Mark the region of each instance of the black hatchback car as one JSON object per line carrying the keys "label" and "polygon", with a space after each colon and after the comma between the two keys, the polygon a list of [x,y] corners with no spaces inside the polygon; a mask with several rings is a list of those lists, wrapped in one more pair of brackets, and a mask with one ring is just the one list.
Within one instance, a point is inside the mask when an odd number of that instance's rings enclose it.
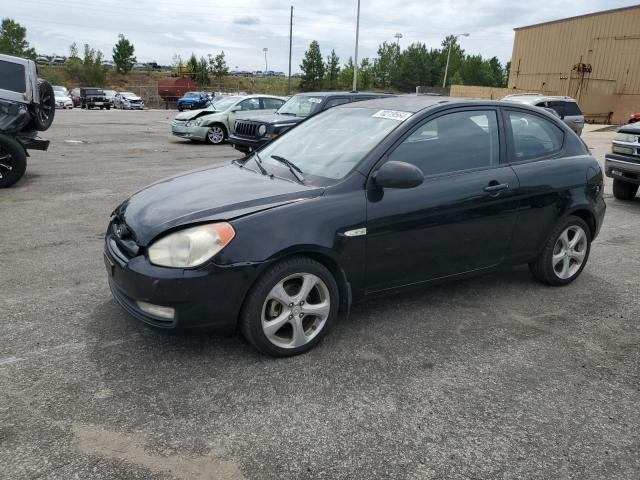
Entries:
{"label": "black hatchback car", "polygon": [[212,328],[229,332],[239,330],[260,351],[273,355],[295,355],[314,347],[328,331],[340,310],[347,311],[351,304],[383,293],[487,272],[503,266],[528,263],[535,278],[550,285],[565,285],[577,278],[588,260],[591,242],[598,234],[605,213],[602,170],[580,139],[562,121],[540,109],[511,103],[416,96],[373,100],[339,106],[315,116],[252,155],[226,165],[209,167],[162,180],[134,194],[115,210],[107,231],[104,257],[114,298],[133,316],[158,328]]}

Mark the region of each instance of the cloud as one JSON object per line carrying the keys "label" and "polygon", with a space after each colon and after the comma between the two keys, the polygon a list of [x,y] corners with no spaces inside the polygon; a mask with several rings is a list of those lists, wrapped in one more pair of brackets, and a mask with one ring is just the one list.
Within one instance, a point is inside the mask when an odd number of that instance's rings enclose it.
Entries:
{"label": "cloud", "polygon": [[242,25],[257,25],[261,23],[259,18],[252,16],[245,16],[233,20],[234,25],[235,24]]}

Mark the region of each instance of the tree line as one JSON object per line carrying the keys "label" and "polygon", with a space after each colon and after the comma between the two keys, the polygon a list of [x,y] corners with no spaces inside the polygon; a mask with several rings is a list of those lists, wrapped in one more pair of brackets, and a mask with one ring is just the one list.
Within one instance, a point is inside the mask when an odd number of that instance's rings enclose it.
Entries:
{"label": "tree line", "polygon": [[[416,86],[442,87],[449,46],[451,48],[446,85],[459,84],[498,87],[505,87],[508,80],[510,61],[504,67],[497,57],[486,59],[479,55],[466,55],[454,36],[448,36],[442,41],[441,48],[428,48],[424,43],[416,42],[402,49],[398,43],[383,42],[379,47],[375,58],[363,58],[358,67],[357,90],[378,89],[408,92],[415,91]],[[354,65],[353,60],[350,56],[345,64],[340,65],[340,60],[334,49],[324,61],[318,41],[311,41],[300,66],[302,72],[301,89],[306,91],[343,89],[352,90]]]}

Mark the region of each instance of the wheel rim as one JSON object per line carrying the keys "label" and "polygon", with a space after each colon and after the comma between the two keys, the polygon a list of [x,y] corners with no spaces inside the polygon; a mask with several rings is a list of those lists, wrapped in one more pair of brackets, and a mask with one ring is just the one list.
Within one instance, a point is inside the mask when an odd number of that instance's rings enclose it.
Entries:
{"label": "wheel rim", "polygon": [[291,349],[300,347],[312,341],[323,329],[331,311],[331,300],[328,288],[322,279],[315,275],[308,273],[298,273],[287,277],[280,281],[271,289],[264,302],[261,314],[261,322],[263,331],[267,339],[273,344],[282,348]]}
{"label": "wheel rim", "polygon": [[40,103],[40,108],[38,112],[38,116],[41,122],[45,123],[49,120],[50,116],[50,112],[52,108],[50,104],[51,95],[47,92],[42,96]]}
{"label": "wheel rim", "polygon": [[7,176],[11,173],[13,169],[12,162],[12,158],[11,154],[7,153],[0,146],[0,180]]}
{"label": "wheel rim", "polygon": [[221,127],[211,127],[208,132],[208,137],[211,142],[215,144],[217,143],[221,143],[224,139],[224,132]]}
{"label": "wheel rim", "polygon": [[558,238],[554,246],[552,261],[552,266],[555,273],[560,279],[568,279],[572,277],[579,271],[583,264],[586,256],[588,244],[586,232],[579,225],[573,225],[566,228]]}

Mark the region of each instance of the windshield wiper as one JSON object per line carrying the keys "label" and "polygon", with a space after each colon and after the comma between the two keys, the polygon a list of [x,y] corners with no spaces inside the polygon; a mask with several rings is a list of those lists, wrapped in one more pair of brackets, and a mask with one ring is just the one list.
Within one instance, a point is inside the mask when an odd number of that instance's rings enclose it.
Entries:
{"label": "windshield wiper", "polygon": [[290,171],[299,182],[304,185],[304,179],[302,170],[298,167],[292,162],[283,157],[276,155],[271,155],[271,158],[287,166]]}
{"label": "windshield wiper", "polygon": [[283,115],[294,116],[298,116],[294,113],[288,112],[277,112],[278,114]]}
{"label": "windshield wiper", "polygon": [[268,175],[268,173],[266,169],[264,168],[263,163],[257,151],[255,151],[253,157],[260,170],[263,175]]}

